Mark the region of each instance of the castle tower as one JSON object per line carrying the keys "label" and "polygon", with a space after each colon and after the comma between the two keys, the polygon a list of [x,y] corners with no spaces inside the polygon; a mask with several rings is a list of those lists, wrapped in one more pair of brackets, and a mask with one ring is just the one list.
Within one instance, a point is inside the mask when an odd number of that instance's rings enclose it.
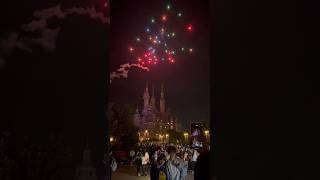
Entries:
{"label": "castle tower", "polygon": [[162,82],[161,86],[161,90],[160,105],[160,113],[165,113],[165,104],[164,91],[164,87]]}
{"label": "castle tower", "polygon": [[143,96],[144,104],[144,111],[147,111],[149,107],[150,96],[149,93],[148,86],[148,82],[147,80],[146,85],[145,91]]}
{"label": "castle tower", "polygon": [[134,125],[140,128],[141,126],[141,117],[139,113],[138,107],[137,106],[136,113],[135,113],[133,118],[134,124]]}
{"label": "castle tower", "polygon": [[155,93],[155,89],[153,84],[152,87],[152,94],[150,102],[150,104],[154,110],[156,108],[156,104]]}
{"label": "castle tower", "polygon": [[90,155],[90,151],[88,145],[88,138],[87,140],[86,147],[83,153],[83,156],[82,165],[76,169],[76,175],[75,179],[78,180],[97,180],[96,171],[95,167],[92,164]]}

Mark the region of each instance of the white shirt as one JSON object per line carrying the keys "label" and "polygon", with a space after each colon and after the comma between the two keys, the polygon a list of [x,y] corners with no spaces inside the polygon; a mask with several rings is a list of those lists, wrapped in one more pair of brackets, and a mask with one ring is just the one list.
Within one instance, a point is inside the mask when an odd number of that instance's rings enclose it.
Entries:
{"label": "white shirt", "polygon": [[149,155],[147,151],[144,156],[142,158],[142,164],[144,165],[148,163],[149,161]]}
{"label": "white shirt", "polygon": [[199,154],[195,149],[193,153],[192,160],[194,162],[196,162],[199,155]]}

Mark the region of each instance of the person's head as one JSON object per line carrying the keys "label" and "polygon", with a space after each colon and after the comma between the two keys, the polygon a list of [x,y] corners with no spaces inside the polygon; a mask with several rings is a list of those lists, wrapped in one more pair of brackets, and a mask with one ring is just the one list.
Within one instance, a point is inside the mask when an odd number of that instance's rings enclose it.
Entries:
{"label": "person's head", "polygon": [[166,160],[166,158],[164,154],[162,153],[158,156],[157,160],[158,164],[163,164]]}
{"label": "person's head", "polygon": [[176,153],[177,151],[175,147],[173,146],[168,146],[167,150],[168,154],[172,160],[173,159],[176,157]]}

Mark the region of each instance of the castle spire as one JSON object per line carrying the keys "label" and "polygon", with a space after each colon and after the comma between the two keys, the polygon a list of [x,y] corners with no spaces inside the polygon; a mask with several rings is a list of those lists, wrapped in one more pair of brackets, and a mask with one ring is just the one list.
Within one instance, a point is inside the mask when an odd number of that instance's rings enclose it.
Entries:
{"label": "castle spire", "polygon": [[160,113],[165,113],[165,105],[164,90],[164,86],[162,82],[161,87],[161,91],[160,106]]}
{"label": "castle spire", "polygon": [[162,82],[161,87],[161,98],[164,99],[164,84]]}
{"label": "castle spire", "polygon": [[143,96],[144,104],[144,110],[147,110],[149,106],[150,94],[149,96],[148,86],[148,82],[147,80],[146,85],[145,91]]}

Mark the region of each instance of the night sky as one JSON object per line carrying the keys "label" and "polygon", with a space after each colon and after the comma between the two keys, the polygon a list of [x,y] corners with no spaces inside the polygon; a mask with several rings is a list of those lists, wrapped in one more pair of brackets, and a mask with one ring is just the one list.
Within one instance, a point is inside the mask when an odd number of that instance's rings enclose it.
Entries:
{"label": "night sky", "polygon": [[[160,87],[162,81],[164,83],[166,106],[170,108],[173,113],[177,115],[185,129],[191,121],[200,121],[208,123],[210,114],[209,110],[210,100],[210,59],[209,49],[210,45],[209,20],[209,1],[198,1],[194,0],[188,1],[172,1],[173,9],[181,10],[183,13],[183,17],[182,21],[193,24],[194,30],[191,34],[183,35],[187,32],[183,29],[176,32],[187,44],[182,44],[185,46],[189,45],[194,48],[194,53],[181,56],[177,56],[175,64],[160,64],[154,67],[151,67],[149,72],[134,68],[131,69],[127,79],[114,79],[110,87],[109,101],[125,104],[130,104],[134,107],[139,106],[140,110],[143,105],[142,97],[146,82],[149,81],[149,93],[151,93],[151,84],[154,83],[156,92],[157,105],[159,109]],[[127,48],[134,42],[137,35],[144,34],[146,27],[150,26],[150,21],[151,17],[159,18],[165,10],[166,1],[150,1],[144,0],[138,1],[118,0],[112,1],[111,32],[112,36],[111,41],[111,51],[110,70],[113,71],[120,67],[118,66],[127,62],[135,63],[135,59],[131,58]],[[169,19],[167,23],[170,23],[170,16]]]}
{"label": "night sky", "polygon": [[[31,46],[33,53],[15,49],[7,58],[6,66],[0,69],[1,87],[0,119],[6,123],[1,125],[1,130],[8,128],[15,132],[18,148],[25,136],[32,136],[35,141],[43,141],[52,133],[62,133],[66,143],[74,148],[74,157],[78,163],[86,141],[86,136],[89,136],[89,144],[93,151],[92,155],[93,159],[102,159],[105,149],[107,122],[105,114],[107,101],[107,74],[109,54],[108,46],[109,25],[100,22],[83,16],[70,16],[64,19],[53,18],[48,21],[48,27],[53,28],[61,27],[60,32],[57,37],[56,51],[48,52],[36,44]],[[21,25],[30,22],[34,11],[54,6],[60,3],[63,10],[75,6],[85,7],[89,5],[94,5],[98,11],[104,10],[102,1],[57,1],[33,1],[25,2],[13,1],[1,2],[1,19],[2,25],[0,37],[5,38],[10,32],[21,32]],[[27,34],[21,33],[21,37],[37,37],[38,31]]]}

